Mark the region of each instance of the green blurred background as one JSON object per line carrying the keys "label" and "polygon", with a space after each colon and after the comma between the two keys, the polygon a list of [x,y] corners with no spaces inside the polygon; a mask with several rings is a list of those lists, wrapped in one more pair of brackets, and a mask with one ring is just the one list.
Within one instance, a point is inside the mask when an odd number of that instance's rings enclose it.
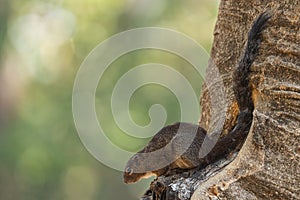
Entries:
{"label": "green blurred background", "polygon": [[[196,40],[209,52],[211,46],[214,25],[216,20],[218,1],[214,0],[192,0],[188,1],[176,0],[55,0],[50,1],[34,0],[0,0],[0,46],[1,50],[0,87],[0,200],[68,199],[72,200],[93,199],[97,200],[136,199],[141,196],[150,180],[145,180],[133,185],[125,185],[122,181],[122,172],[117,171],[102,164],[91,156],[80,141],[74,125],[72,114],[72,94],[73,84],[77,71],[84,59],[95,46],[112,35],[122,31],[138,27],[153,26],[169,28],[182,32]],[[139,139],[130,137],[117,127],[111,114],[110,99],[113,87],[117,80],[127,71],[138,65],[151,62],[165,64],[171,66],[188,78],[199,97],[202,79],[187,62],[176,56],[168,53],[151,50],[142,50],[123,56],[113,63],[107,71],[104,79],[100,81],[96,96],[96,107],[100,122],[110,140],[121,148],[134,152],[140,149],[149,139]],[[130,104],[130,112],[136,123],[140,125],[147,125],[149,121],[148,111],[152,104],[162,104],[166,110],[168,116],[166,125],[180,120],[180,108],[178,102],[173,94],[165,88],[157,85],[149,85],[141,88],[133,95]]]}

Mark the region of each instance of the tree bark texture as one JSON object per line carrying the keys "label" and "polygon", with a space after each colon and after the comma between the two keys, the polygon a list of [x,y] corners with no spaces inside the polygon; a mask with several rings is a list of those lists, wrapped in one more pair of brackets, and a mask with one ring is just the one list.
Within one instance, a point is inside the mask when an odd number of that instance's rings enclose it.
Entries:
{"label": "tree bark texture", "polygon": [[[211,56],[214,63],[222,77],[228,97],[227,116],[223,134],[227,133],[233,126],[238,113],[236,104],[232,89],[232,74],[242,53],[252,21],[265,10],[270,9],[273,15],[263,36],[263,40],[258,57],[251,69],[251,79],[252,85],[255,89],[253,96],[255,106],[254,117],[251,130],[245,143],[235,160],[216,175],[198,187],[194,194],[192,199],[207,199],[209,188],[215,187],[215,193],[210,196],[217,196],[221,199],[300,199],[300,79],[300,0],[269,1],[247,0],[242,1],[236,0],[223,0],[220,5],[218,19],[214,33],[214,41]],[[201,98],[202,114],[200,126],[212,131],[219,118],[218,110],[211,112],[208,91],[213,93],[215,87],[220,83],[209,80],[214,76],[214,71],[209,67],[207,72],[206,79]],[[218,97],[217,93],[210,96]],[[224,105],[223,99],[218,99]]]}
{"label": "tree bark texture", "polygon": [[[235,126],[238,113],[238,109],[232,89],[232,73],[236,67],[245,45],[248,32],[255,18],[267,9],[271,10],[272,16],[266,29],[263,33],[263,39],[258,57],[251,67],[251,84],[254,89],[253,94],[255,109],[251,130],[241,150],[230,159],[227,158],[201,170],[193,170],[188,174],[177,175],[172,177],[160,177],[151,184],[152,195],[146,195],[141,199],[178,199],[182,200],[191,199],[195,200],[206,199],[228,199],[232,200],[269,199],[300,199],[300,68],[300,0],[263,1],[259,0],[221,0],[218,18],[214,33],[214,40],[211,55],[211,60],[207,70],[206,78],[200,101],[202,108],[201,119],[199,124],[209,132],[216,130],[223,130],[222,135],[226,134]],[[220,127],[220,120],[222,111],[226,113],[225,123]],[[220,95],[221,84],[225,86],[223,91],[227,96]],[[219,79],[214,75],[220,73]]]}

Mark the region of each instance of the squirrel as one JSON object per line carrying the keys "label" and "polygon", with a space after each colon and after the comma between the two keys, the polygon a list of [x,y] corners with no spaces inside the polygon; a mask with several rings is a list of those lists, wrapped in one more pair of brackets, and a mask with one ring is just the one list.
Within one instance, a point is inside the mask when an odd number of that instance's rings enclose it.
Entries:
{"label": "squirrel", "polygon": [[[158,177],[163,175],[168,176],[181,171],[198,167],[202,168],[218,160],[227,156],[231,153],[239,150],[244,142],[247,136],[251,126],[253,117],[254,104],[252,98],[252,89],[250,86],[249,76],[250,68],[257,56],[262,38],[262,32],[266,26],[266,22],[272,17],[267,10],[259,16],[254,22],[248,34],[248,40],[243,54],[233,75],[233,89],[239,109],[237,123],[233,129],[226,135],[218,139],[213,148],[206,154],[200,151],[205,151],[202,145],[206,137],[209,144],[213,144],[213,137],[207,135],[207,131],[198,125],[180,122],[162,128],[143,149],[130,158],[126,165],[125,170],[123,175],[125,183],[134,183],[143,178],[147,178],[154,175]],[[159,154],[154,159],[150,159],[147,154],[163,149],[163,153]],[[167,164],[161,167],[158,163],[159,160],[165,160]],[[186,141],[189,142],[187,147],[183,147]],[[201,154],[205,155],[201,159]]]}

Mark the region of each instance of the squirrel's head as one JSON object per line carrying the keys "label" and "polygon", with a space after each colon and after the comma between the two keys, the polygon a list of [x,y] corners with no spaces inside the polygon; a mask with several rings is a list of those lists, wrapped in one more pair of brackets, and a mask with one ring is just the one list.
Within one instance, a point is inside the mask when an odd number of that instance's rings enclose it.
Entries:
{"label": "squirrel's head", "polygon": [[123,175],[124,181],[127,184],[134,183],[140,180],[140,179],[147,178],[148,178],[155,175],[154,173],[150,172],[138,173],[134,173],[133,169],[132,169],[129,167],[128,166],[125,170]]}
{"label": "squirrel's head", "polygon": [[136,154],[129,160],[127,164],[123,175],[124,181],[126,183],[134,183],[138,181],[143,178],[147,178],[152,176],[156,174],[155,173],[141,170],[144,168],[143,164],[145,162],[141,162],[141,160],[140,156]]}

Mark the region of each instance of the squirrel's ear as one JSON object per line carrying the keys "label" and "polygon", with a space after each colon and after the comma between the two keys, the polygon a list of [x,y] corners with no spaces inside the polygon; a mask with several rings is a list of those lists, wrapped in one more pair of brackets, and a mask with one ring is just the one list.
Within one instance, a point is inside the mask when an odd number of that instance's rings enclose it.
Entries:
{"label": "squirrel's ear", "polygon": [[129,167],[128,166],[125,170],[125,172],[129,174],[130,175],[134,174],[133,173],[133,170]]}

